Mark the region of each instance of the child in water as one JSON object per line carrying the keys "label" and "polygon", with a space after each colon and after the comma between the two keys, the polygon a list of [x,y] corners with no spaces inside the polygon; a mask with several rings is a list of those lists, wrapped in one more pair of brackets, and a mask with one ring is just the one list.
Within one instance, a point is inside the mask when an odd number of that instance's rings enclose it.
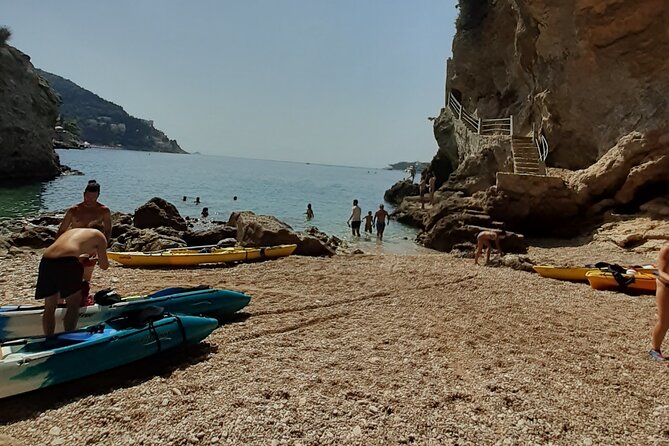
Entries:
{"label": "child in water", "polygon": [[373,230],[373,216],[371,211],[368,211],[368,214],[364,217],[365,225],[364,232],[367,233],[372,234]]}
{"label": "child in water", "polygon": [[307,209],[305,213],[306,215],[306,219],[309,220],[313,219],[314,217],[314,212],[313,212],[311,203],[308,203],[307,205]]}

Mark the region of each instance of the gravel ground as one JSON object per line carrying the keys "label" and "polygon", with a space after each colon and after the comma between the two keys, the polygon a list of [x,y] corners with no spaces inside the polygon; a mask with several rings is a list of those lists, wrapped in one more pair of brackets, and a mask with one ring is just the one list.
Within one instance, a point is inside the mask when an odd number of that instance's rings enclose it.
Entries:
{"label": "gravel ground", "polygon": [[[261,445],[488,444],[669,444],[668,366],[648,360],[649,333],[655,314],[653,297],[594,291],[585,284],[558,282],[529,273],[502,268],[474,267],[472,260],[441,254],[408,256],[386,255],[337,256],[327,259],[295,257],[232,267],[207,267],[185,270],[141,270],[116,267],[96,274],[96,287],[113,286],[122,293],[146,292],[168,286],[201,283],[246,291],[254,297],[246,311],[220,327],[202,345],[72,383],[0,401],[0,445],[5,434],[21,445],[114,445],[257,444]],[[11,255],[0,259],[2,302],[30,302],[38,254]],[[574,243],[573,247],[557,248],[548,243],[529,252],[536,261],[586,259],[592,261],[616,258],[648,263],[653,257],[620,253],[610,246]]]}

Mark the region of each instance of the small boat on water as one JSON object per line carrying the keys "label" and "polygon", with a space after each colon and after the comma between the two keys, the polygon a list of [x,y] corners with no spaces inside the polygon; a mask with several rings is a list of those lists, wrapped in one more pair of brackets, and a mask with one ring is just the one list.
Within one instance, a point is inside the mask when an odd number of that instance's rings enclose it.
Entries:
{"label": "small boat on water", "polygon": [[220,248],[203,250],[185,248],[181,249],[173,249],[150,253],[136,252],[108,252],[109,258],[125,266],[148,267],[192,266],[205,264],[255,261],[259,260],[283,257],[291,255],[298,245],[290,244],[259,248],[244,248],[240,247]]}
{"label": "small boat on water", "polygon": [[25,339],[11,341],[0,344],[0,398],[3,398],[74,380],[136,361],[179,346],[197,344],[205,338],[217,327],[218,323],[216,319],[193,316],[169,316],[154,313],[143,320],[128,316],[96,326],[94,330],[81,330],[59,334],[51,338]]}
{"label": "small boat on water", "polygon": [[627,291],[646,293],[655,293],[656,289],[656,281],[657,277],[653,274],[642,273],[624,274],[616,274],[605,271],[596,270],[586,273],[586,278],[593,289],[602,290]]}
{"label": "small boat on water", "polygon": [[[122,315],[128,312],[135,311],[148,306],[159,306],[169,312],[190,315],[204,315],[218,317],[229,315],[241,310],[250,302],[251,296],[244,293],[229,290],[199,287],[195,288],[168,288],[149,295],[125,297],[118,302],[107,305],[97,304],[81,307],[79,313],[78,328],[88,327]],[[43,306],[22,305],[18,306],[0,306],[0,340],[6,340],[37,336],[43,335],[42,322]],[[65,308],[57,308],[56,313],[56,332],[62,332]]]}

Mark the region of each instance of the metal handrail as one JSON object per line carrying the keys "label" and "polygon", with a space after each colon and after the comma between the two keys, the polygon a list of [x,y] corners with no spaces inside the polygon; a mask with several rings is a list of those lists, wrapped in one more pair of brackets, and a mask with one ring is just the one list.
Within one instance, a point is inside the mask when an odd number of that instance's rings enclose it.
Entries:
{"label": "metal handrail", "polygon": [[466,125],[479,134],[486,135],[495,134],[498,132],[508,132],[509,136],[513,136],[513,117],[505,118],[501,118],[483,119],[478,117],[464,109],[461,103],[453,96],[452,92],[448,91],[448,106],[453,113],[459,120],[463,121]]}
{"label": "metal handrail", "polygon": [[538,139],[535,140],[535,141],[539,155],[539,159],[543,162],[545,162],[548,154],[549,148],[548,143],[544,135],[540,134]]}

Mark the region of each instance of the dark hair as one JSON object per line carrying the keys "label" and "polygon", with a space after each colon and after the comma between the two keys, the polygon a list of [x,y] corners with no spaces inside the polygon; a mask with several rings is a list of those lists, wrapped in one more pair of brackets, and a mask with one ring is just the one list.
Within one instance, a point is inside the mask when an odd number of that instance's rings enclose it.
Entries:
{"label": "dark hair", "polygon": [[358,204],[358,200],[356,199],[354,199],[353,202],[354,205],[357,205]]}
{"label": "dark hair", "polygon": [[85,192],[91,192],[100,193],[100,185],[95,181],[97,180],[89,180],[87,185],[85,189]]}

